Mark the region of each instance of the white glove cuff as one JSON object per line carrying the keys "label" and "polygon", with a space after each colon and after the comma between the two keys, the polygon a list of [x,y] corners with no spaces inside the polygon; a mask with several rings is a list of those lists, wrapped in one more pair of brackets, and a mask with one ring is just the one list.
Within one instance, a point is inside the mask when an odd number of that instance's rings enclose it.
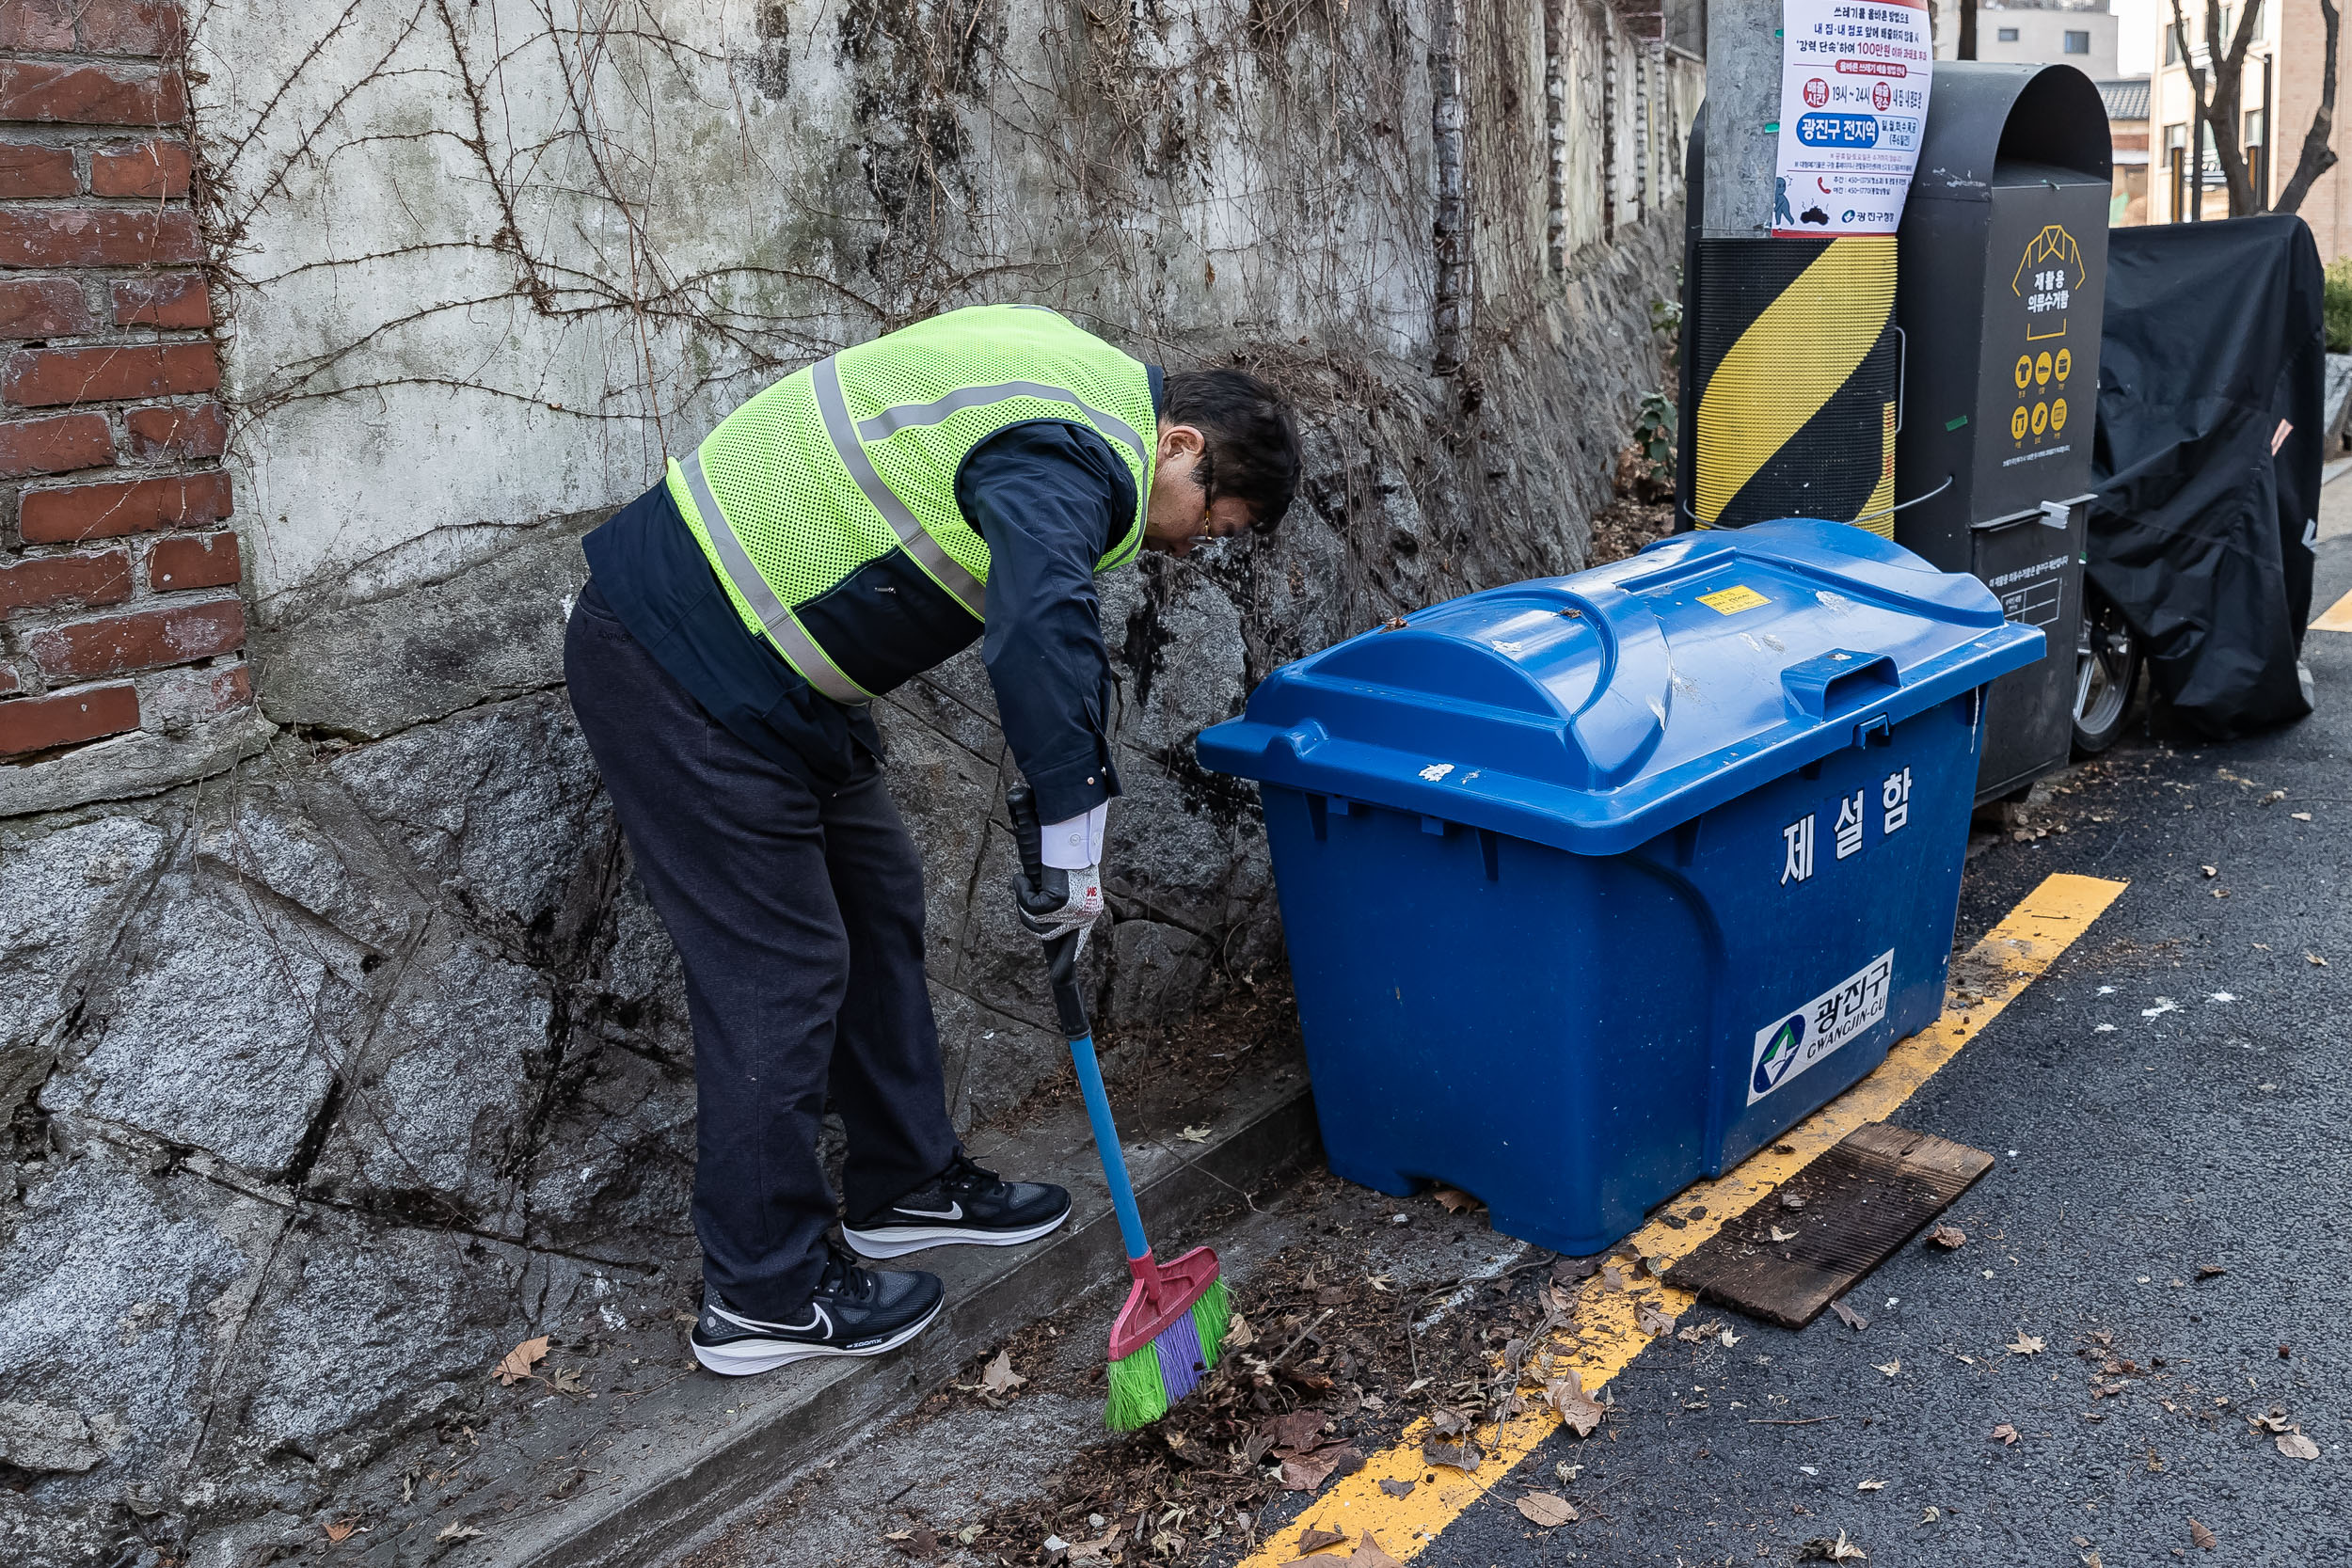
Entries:
{"label": "white glove cuff", "polygon": [[1065,870],[1083,870],[1097,866],[1101,862],[1105,833],[1108,804],[1106,800],[1084,815],[1044,827],[1041,833],[1041,857],[1044,866]]}

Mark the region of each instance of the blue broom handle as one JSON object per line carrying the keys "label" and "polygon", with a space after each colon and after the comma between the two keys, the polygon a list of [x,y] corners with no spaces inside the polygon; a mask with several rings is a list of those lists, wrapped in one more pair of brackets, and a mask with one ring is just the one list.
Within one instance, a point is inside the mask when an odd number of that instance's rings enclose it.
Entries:
{"label": "blue broom handle", "polygon": [[1072,1055],[1128,1258],[1135,1260],[1148,1256],[1149,1249],[1090,1034],[1071,1038]]}
{"label": "blue broom handle", "polygon": [[[1049,977],[1058,1017],[1067,1037],[1127,1255],[1131,1260],[1146,1259],[1150,1252],[1105,1091],[1075,970],[1081,935],[1071,931],[1047,946]],[[1042,892],[1041,827],[1034,792],[1025,783],[1007,791],[1007,809],[1023,871],[1023,904]]]}

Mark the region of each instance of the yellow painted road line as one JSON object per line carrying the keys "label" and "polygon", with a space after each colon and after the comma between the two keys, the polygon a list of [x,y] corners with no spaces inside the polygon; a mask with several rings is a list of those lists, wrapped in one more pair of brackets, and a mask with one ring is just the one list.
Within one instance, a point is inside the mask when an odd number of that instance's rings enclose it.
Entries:
{"label": "yellow painted road line", "polygon": [[2310,624],[2310,629],[2352,633],[2352,593],[2347,593],[2322,615]]}
{"label": "yellow painted road line", "polygon": [[[1857,1127],[1883,1119],[1895,1111],[2058,958],[2125,889],[2120,881],[2060,874],[2046,879],[1968,953],[1955,959],[1947,1009],[1934,1024],[1896,1044],[1883,1065],[1846,1093],[1720,1180],[1700,1181],[1677,1196],[1676,1209],[1703,1203],[1708,1215],[1674,1229],[1653,1222],[1613,1249],[1621,1256],[1675,1260],[1689,1253]],[[1422,1482],[1432,1472],[1420,1449],[1427,1420],[1408,1425],[1395,1446],[1372,1455],[1362,1468],[1338,1481],[1238,1567],[1274,1568],[1300,1558],[1299,1539],[1308,1528],[1341,1531],[1347,1544],[1327,1549],[1336,1561],[1368,1530],[1393,1558],[1409,1560],[1562,1424],[1548,1406],[1476,1433],[1485,1460],[1473,1474],[1439,1468],[1437,1479],[1395,1498],[1379,1490],[1380,1481]],[[1586,1389],[1595,1390],[1628,1366],[1653,1338],[1634,1322],[1637,1301],[1675,1318],[1694,1305],[1694,1294],[1646,1279],[1630,1291],[1615,1291],[1598,1274],[1582,1284],[1553,1368],[1575,1367]],[[1634,1279],[1641,1271],[1629,1265],[1620,1275]]]}

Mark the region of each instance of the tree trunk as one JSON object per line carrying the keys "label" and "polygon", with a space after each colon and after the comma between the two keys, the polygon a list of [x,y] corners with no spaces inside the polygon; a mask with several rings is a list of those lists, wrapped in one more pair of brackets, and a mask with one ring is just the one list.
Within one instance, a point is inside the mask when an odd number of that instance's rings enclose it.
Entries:
{"label": "tree trunk", "polygon": [[[2221,0],[2206,0],[2205,27],[2212,94],[2201,112],[2212,133],[2217,161],[2224,180],[2230,216],[2249,215],[2264,210],[2261,194],[2254,189],[2242,136],[2245,63],[2261,13],[2260,4],[2247,4],[2226,46],[2220,37],[2222,24]],[[2176,17],[2180,0],[2174,0]]]}
{"label": "tree trunk", "polygon": [[1974,60],[1978,58],[1978,0],[1959,0],[1959,33],[1956,50],[1956,57],[1963,60]]}
{"label": "tree trunk", "polygon": [[[2329,147],[2337,88],[2337,70],[2341,12],[2334,0],[2319,0],[2325,25],[2325,47],[2321,100],[2304,141],[2296,170],[2280,195],[2274,210],[2282,213],[2295,213],[2312,183],[2337,163],[2337,155]],[[2274,135],[2266,127],[2265,135]]]}

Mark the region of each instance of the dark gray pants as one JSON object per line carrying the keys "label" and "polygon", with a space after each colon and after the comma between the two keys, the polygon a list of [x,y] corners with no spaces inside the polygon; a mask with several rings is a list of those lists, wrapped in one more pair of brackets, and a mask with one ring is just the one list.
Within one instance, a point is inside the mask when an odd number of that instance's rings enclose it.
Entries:
{"label": "dark gray pants", "polygon": [[761,1318],[795,1320],[816,1285],[835,1208],[818,1152],[819,1119],[830,1099],[848,1131],[844,1199],[852,1217],[882,1208],[937,1175],[960,1149],[946,1113],[937,1036],[923,970],[921,861],[875,766],[827,793],[747,745],[710,718],[633,638],[592,589],[573,611],[564,657],[572,704],[605,781],[642,881],[683,958],[695,1045],[698,1149],[692,1211],[708,1286],[738,1310]]}

